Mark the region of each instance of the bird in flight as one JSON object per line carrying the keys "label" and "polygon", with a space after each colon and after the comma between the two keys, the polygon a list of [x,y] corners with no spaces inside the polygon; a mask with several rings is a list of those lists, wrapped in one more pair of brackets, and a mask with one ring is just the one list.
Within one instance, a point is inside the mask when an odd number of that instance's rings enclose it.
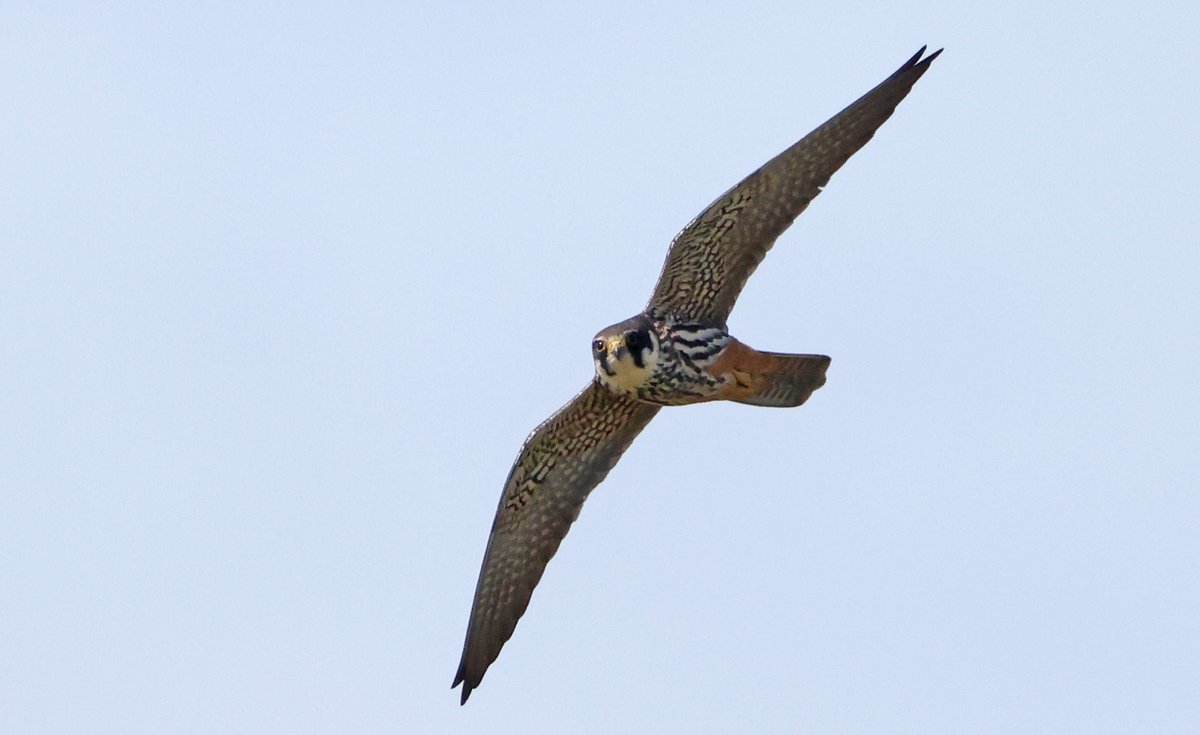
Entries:
{"label": "bird in flight", "polygon": [[925,46],[880,84],[716,199],[673,239],[651,300],[640,314],[599,331],[591,345],[596,375],[578,395],[534,430],[526,440],[506,480],[487,545],[472,607],[462,657],[453,686],[463,685],[461,700],[464,704],[513,632],[544,570],[588,497],[660,408],[721,399],[771,408],[799,406],[824,383],[829,356],[773,353],[755,350],[729,335],[725,323],[744,284],[776,240],[819,193],[836,170],[869,141],[941,51],[924,56]]}

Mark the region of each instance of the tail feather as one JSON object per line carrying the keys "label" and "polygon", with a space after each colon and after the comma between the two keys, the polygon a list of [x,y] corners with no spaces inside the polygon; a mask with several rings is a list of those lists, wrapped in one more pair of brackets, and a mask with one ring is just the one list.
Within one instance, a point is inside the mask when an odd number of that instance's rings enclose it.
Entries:
{"label": "tail feather", "polygon": [[825,373],[831,361],[828,356],[807,354],[788,354],[757,351],[736,341],[723,357],[721,366],[714,365],[712,372],[729,372],[735,378],[723,398],[745,404],[772,407],[794,407],[803,404],[811,394],[825,383]]}

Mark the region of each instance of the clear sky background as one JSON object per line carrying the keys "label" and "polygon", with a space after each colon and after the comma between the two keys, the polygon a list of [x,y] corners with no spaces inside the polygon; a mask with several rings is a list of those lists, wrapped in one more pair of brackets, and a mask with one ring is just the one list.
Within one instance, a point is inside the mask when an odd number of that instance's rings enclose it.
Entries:
{"label": "clear sky background", "polygon": [[[5,2],[0,17],[0,731],[7,733],[1193,733],[1200,731],[1200,46],[1196,3],[698,3],[567,8],[562,4],[105,4],[101,7]],[[729,326],[754,347],[832,355],[828,384],[796,411],[716,405],[663,410],[585,507],[506,649],[464,709],[450,689],[495,500],[524,435],[589,380],[592,333],[642,309],[672,235],[716,195],[884,78],[923,44],[947,49],[892,118],[780,241],[747,287]]]}

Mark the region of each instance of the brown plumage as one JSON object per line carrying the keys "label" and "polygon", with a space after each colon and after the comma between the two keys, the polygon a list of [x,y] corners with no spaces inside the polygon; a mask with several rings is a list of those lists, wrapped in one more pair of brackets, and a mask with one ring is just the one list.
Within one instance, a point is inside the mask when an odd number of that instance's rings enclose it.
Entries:
{"label": "brown plumage", "polygon": [[511,634],[527,606],[533,589],[591,490],[602,481],[632,441],[660,408],[612,393],[594,381],[530,434],[511,470],[495,516],[476,591],[462,658],[453,686],[463,683],[463,704]]}
{"label": "brown plumage", "polygon": [[734,339],[707,368],[708,374],[716,376],[730,375],[733,380],[725,384],[717,399],[760,406],[779,407],[795,407],[804,403],[811,393],[825,384],[825,373],[831,361],[827,355],[789,354],[757,351]]}
{"label": "brown plumage", "polygon": [[648,311],[671,312],[679,318],[724,325],[745,283],[777,239],[821,191],[835,171],[868,142],[942,51],[938,50],[923,59],[924,47],[880,84],[720,196],[680,232],[672,242],[657,285],[648,306]]}
{"label": "brown plumage", "polygon": [[[762,406],[798,406],[824,383],[829,357],[759,352],[730,337],[725,323],[745,283],[777,238],[820,192],[835,171],[870,139],[941,51],[922,58],[924,47],[889,78],[726,192],[690,223],[673,239],[654,293],[642,314],[603,330],[592,342],[597,377],[579,394],[534,431],[524,443],[506,481],[485,552],[455,685],[463,684],[461,702],[465,702],[512,633],[546,567],[592,489],[599,484],[662,405],[679,405],[709,400],[728,400]],[[682,478],[693,470],[681,461],[677,471]]]}

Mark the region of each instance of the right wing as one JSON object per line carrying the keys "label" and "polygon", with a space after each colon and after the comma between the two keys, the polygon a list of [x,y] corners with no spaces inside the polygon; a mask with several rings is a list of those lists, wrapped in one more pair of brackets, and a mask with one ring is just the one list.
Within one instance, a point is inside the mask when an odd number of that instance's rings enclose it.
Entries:
{"label": "right wing", "polygon": [[657,413],[660,407],[613,393],[594,381],[529,436],[508,476],[492,528],[477,585],[461,661],[453,686],[463,683],[461,703],[465,702],[511,635],[548,563],[577,516],[586,497],[605,477],[637,435]]}

